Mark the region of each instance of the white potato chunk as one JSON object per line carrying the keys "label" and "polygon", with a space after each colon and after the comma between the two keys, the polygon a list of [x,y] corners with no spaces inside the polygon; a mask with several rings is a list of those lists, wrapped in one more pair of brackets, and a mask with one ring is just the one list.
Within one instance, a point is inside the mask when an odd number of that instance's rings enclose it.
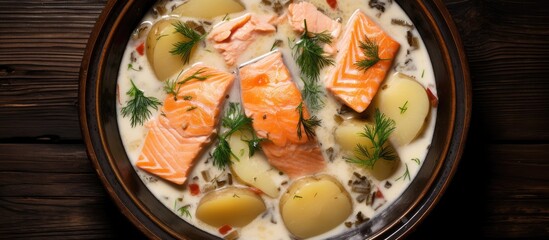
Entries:
{"label": "white potato chunk", "polygon": [[395,121],[396,127],[394,131],[391,135],[390,140],[396,145],[400,146],[408,144],[418,136],[422,129],[430,110],[430,105],[426,90],[421,84],[414,79],[404,74],[397,73],[383,86],[381,87],[376,96],[375,105],[384,114]]}
{"label": "white potato chunk", "polygon": [[[336,141],[349,156],[353,156],[358,153],[354,150],[359,144],[372,151],[369,152],[373,155],[373,150],[374,148],[371,140],[361,135],[362,132],[364,134],[366,125],[373,129],[373,124],[363,120],[349,119],[341,123],[335,130],[335,135]],[[392,176],[396,171],[400,163],[397,152],[388,140],[384,145],[384,147],[389,148],[396,154],[397,158],[388,160],[383,158],[376,159],[373,166],[364,168],[370,175],[379,180],[383,180]],[[363,158],[368,158],[365,156],[359,156]]]}
{"label": "white potato chunk", "polygon": [[214,227],[220,227],[224,225],[229,225],[233,227],[243,227],[255,219],[260,214],[267,210],[264,201],[254,192],[247,188],[229,187],[212,191],[205,195],[200,201],[196,211],[196,217],[200,220]]}
{"label": "white potato chunk", "polygon": [[249,157],[249,148],[247,142],[243,141],[243,139],[250,139],[250,136],[243,136],[241,132],[234,132],[228,141],[232,152],[239,158],[237,159],[233,156],[231,156],[231,163],[230,168],[236,177],[243,182],[260,190],[264,193],[273,198],[278,197],[279,193],[278,187],[273,180],[273,174],[278,174],[272,168],[264,156],[259,153],[255,153],[253,156]]}
{"label": "white potato chunk", "polygon": [[164,81],[182,70],[184,66],[184,64],[180,56],[170,53],[174,47],[174,44],[179,42],[188,41],[183,35],[176,33],[174,24],[179,20],[167,18],[159,21],[153,25],[147,37],[146,44],[146,48],[147,58],[152,67],[155,74],[160,81]]}
{"label": "white potato chunk", "polygon": [[343,223],[349,216],[352,212],[352,201],[350,195],[339,182],[337,179],[328,175],[321,175],[302,178],[294,182],[280,200],[280,211],[285,225],[292,234],[300,238],[306,238],[318,235],[328,231]]}
{"label": "white potato chunk", "polygon": [[223,16],[227,14],[233,13],[240,12],[244,10],[244,6],[237,0],[222,0],[224,1],[216,0],[189,0],[177,7],[173,10],[172,14],[176,14],[181,16],[190,17],[200,18],[205,19],[209,19],[213,18],[217,16]]}

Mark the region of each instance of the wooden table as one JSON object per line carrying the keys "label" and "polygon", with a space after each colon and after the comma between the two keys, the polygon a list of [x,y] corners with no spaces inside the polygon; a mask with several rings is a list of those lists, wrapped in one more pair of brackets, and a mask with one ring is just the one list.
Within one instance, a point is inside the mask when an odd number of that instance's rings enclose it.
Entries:
{"label": "wooden table", "polygon": [[[79,127],[77,94],[79,65],[91,30],[107,0],[28,0],[12,1],[0,0],[0,238],[47,238],[51,239],[74,238],[104,239],[109,238],[140,239],[144,236],[121,215],[107,194],[88,161]],[[456,237],[517,238],[549,238],[549,7],[545,0],[534,1],[504,0],[444,0],[460,31],[470,65],[473,91],[473,110],[468,142],[457,173],[443,198],[423,223],[410,237],[420,239],[441,237],[441,233]]]}

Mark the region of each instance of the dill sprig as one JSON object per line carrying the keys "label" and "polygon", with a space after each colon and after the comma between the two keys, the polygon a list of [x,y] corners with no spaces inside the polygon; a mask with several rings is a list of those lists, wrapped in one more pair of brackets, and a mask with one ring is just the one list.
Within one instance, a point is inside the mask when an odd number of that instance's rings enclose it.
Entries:
{"label": "dill sprig", "polygon": [[360,165],[366,167],[372,168],[377,160],[381,158],[388,160],[394,160],[398,158],[397,154],[392,147],[385,145],[390,135],[395,130],[395,121],[387,117],[377,109],[376,109],[373,126],[365,125],[364,132],[360,133],[360,136],[364,137],[370,140],[372,144],[372,148],[359,144],[355,148],[355,152],[353,157],[344,157],[348,162]]}
{"label": "dill sprig", "polygon": [[121,113],[123,117],[131,116],[130,121],[132,127],[134,127],[138,124],[142,125],[146,120],[150,118],[151,114],[151,110],[148,108],[152,108],[158,111],[158,106],[162,104],[157,98],[153,97],[149,97],[145,96],[143,91],[137,88],[133,81],[130,80],[132,87],[128,90],[126,94],[131,97],[126,106],[121,109]]}
{"label": "dill sprig", "polygon": [[361,70],[365,71],[376,64],[377,63],[382,60],[389,60],[387,59],[381,59],[379,56],[379,45],[366,36],[365,37],[365,41],[360,41],[360,48],[362,49],[363,53],[365,56],[365,58],[356,62],[355,63],[355,67],[356,66]]}
{"label": "dill sprig", "polygon": [[[174,96],[174,100],[177,100],[177,96],[182,85],[194,79],[195,80],[202,81],[206,80],[209,76],[210,75],[203,76],[205,75],[199,75],[205,72],[205,68],[200,68],[191,75],[180,81],[175,80],[177,79],[168,80],[165,82],[164,87],[164,91],[168,94],[170,94]],[[183,98],[187,97],[188,98],[190,96],[186,96]],[[184,99],[187,100],[191,100],[189,99]]]}
{"label": "dill sprig", "polygon": [[305,133],[310,140],[312,138],[317,135],[314,131],[314,127],[322,125],[321,124],[321,120],[319,119],[315,116],[313,116],[309,118],[308,119],[304,118],[303,106],[303,102],[301,102],[296,108],[299,114],[299,118],[297,126],[297,134],[299,139],[303,138],[302,137],[302,126]]}
{"label": "dill sprig", "polygon": [[323,95],[324,93],[322,89],[322,87],[318,82],[304,78],[302,76],[301,80],[302,80],[304,85],[302,91],[301,90],[303,97],[307,103],[307,107],[308,106],[313,110],[317,110],[321,109],[324,105]]}
{"label": "dill sprig", "polygon": [[265,139],[261,138],[258,138],[253,130],[252,125],[253,119],[245,115],[241,108],[239,103],[230,102],[229,107],[225,115],[222,119],[222,127],[229,129],[224,133],[218,136],[218,144],[215,148],[212,154],[213,158],[213,165],[221,169],[231,163],[231,156],[238,160],[238,156],[232,152],[229,144],[227,140],[232,134],[238,131],[250,131],[252,134],[252,139],[248,140],[243,140],[248,143],[249,151],[249,155],[252,156],[259,147],[259,143]]}
{"label": "dill sprig", "polygon": [[189,40],[176,43],[170,53],[174,55],[180,55],[182,59],[185,64],[189,62],[191,53],[195,45],[203,39],[205,35],[202,35],[186,24],[187,23],[178,22],[172,25],[175,27],[176,32],[182,35]]}
{"label": "dill sprig", "polygon": [[319,33],[312,33],[308,31],[306,20],[304,20],[304,31],[299,40],[291,47],[293,51],[293,55],[300,69],[302,75],[307,78],[315,81],[319,80],[320,70],[326,66],[334,64],[334,60],[325,54],[324,50],[320,45],[321,43],[330,44],[332,40],[331,35],[325,32]]}

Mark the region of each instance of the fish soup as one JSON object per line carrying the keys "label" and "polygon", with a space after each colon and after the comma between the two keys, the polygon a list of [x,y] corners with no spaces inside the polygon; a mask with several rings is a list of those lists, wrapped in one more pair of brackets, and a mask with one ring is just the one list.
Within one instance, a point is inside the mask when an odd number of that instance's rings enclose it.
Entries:
{"label": "fish soup", "polygon": [[423,164],[432,140],[437,110],[437,94],[433,71],[427,50],[413,23],[395,1],[320,0],[304,1],[276,0],[197,0],[179,1],[158,1],[146,15],[129,40],[119,72],[117,106],[120,135],[128,156],[140,178],[159,201],[185,221],[213,235],[227,239],[322,239],[350,231],[377,215],[390,205],[404,192]]}

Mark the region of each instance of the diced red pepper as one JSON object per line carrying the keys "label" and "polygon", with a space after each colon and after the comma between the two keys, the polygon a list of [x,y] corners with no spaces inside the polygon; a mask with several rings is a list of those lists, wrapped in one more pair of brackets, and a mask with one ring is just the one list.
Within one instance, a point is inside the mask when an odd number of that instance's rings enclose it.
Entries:
{"label": "diced red pepper", "polygon": [[333,9],[336,9],[337,7],[337,0],[327,0],[328,5]]}
{"label": "diced red pepper", "polygon": [[223,235],[227,234],[228,232],[232,230],[232,227],[228,225],[224,225],[218,229],[219,233]]}
{"label": "diced red pepper", "polygon": [[200,194],[200,190],[199,185],[195,183],[192,183],[188,185],[191,195],[195,196],[199,194]]}
{"label": "diced red pepper", "polygon": [[384,197],[381,191],[379,190],[377,190],[375,194],[375,197],[378,198],[384,198]]}
{"label": "diced red pepper", "polygon": [[144,42],[142,43],[136,47],[136,50],[140,56],[143,56],[144,54]]}
{"label": "diced red pepper", "polygon": [[438,98],[434,95],[430,89],[431,88],[426,88],[427,95],[432,107],[437,107],[438,105]]}

